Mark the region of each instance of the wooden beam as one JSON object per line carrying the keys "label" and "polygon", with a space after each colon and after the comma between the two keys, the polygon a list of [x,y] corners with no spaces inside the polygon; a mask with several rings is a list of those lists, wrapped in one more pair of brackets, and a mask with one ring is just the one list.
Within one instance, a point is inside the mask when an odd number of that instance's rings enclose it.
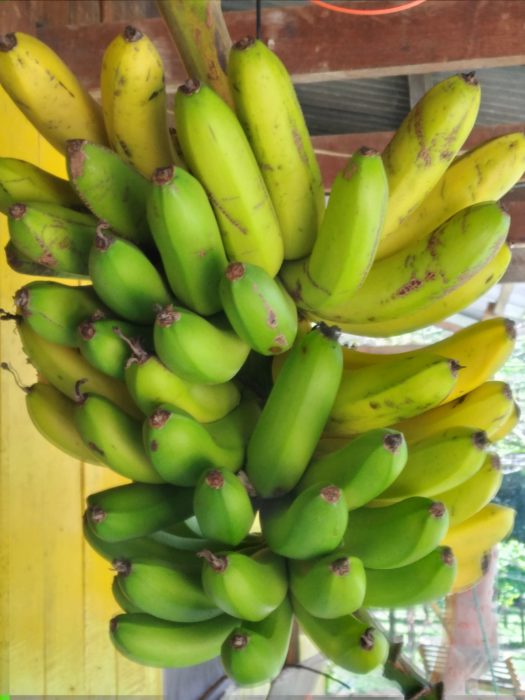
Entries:
{"label": "wooden beam", "polygon": [[[428,0],[423,4],[401,13],[370,17],[340,15],[312,4],[264,9],[262,13],[262,37],[281,58],[296,82],[316,82],[328,80],[422,73],[437,71],[465,71],[488,67],[525,64],[525,45],[522,40],[525,30],[525,2],[517,0]],[[81,26],[47,25],[35,29],[37,35],[57,51],[90,90],[98,90],[101,58],[105,47],[125,27],[126,21],[114,21]],[[133,23],[154,41],[164,61],[168,87],[178,86],[187,77],[161,17],[134,18]],[[226,23],[233,41],[255,32],[255,13],[251,11],[233,11],[225,13]],[[14,31],[19,28],[15,17],[11,27],[4,23],[5,31]]]}

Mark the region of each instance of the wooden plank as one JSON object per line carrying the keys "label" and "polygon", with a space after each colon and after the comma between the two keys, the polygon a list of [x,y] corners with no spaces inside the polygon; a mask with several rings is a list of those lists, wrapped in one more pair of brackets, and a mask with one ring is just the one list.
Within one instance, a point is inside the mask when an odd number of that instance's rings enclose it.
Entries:
{"label": "wooden plank", "polygon": [[[296,82],[317,82],[327,80],[421,73],[436,71],[463,71],[487,67],[525,64],[525,50],[522,38],[525,28],[525,3],[514,0],[428,0],[423,4],[403,13],[371,17],[347,17],[313,5],[290,6],[262,9],[262,37],[282,59]],[[101,57],[106,46],[129,22],[129,18],[90,26],[46,26],[38,28],[38,35],[57,51],[90,90],[98,90]],[[163,22],[159,17],[133,17],[133,23],[154,41],[164,61],[168,86],[178,86],[187,76]],[[255,31],[255,13],[250,11],[224,13],[232,39],[236,40]]]}

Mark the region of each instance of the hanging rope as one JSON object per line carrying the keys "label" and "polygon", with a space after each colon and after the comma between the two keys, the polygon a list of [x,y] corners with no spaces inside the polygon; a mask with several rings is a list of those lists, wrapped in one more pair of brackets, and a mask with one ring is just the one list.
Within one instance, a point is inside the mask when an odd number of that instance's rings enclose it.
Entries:
{"label": "hanging rope", "polygon": [[395,7],[385,8],[366,9],[348,8],[334,5],[324,0],[310,0],[312,4],[316,5],[329,10],[346,14],[366,16],[383,15],[401,12],[422,4],[427,0],[409,0]]}
{"label": "hanging rope", "polygon": [[261,0],[256,0],[256,38],[260,40],[261,30]]}

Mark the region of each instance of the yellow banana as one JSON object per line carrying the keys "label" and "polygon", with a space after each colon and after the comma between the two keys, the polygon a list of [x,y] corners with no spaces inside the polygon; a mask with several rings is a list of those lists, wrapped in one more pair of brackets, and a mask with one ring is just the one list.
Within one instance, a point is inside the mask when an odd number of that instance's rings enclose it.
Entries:
{"label": "yellow banana", "polygon": [[306,256],[312,248],[324,210],[324,188],[322,178],[305,121],[289,74],[279,58],[261,41],[246,36],[232,46],[228,63],[228,76],[240,122],[243,126],[260,168],[278,217],[284,242],[284,259],[296,259]]}
{"label": "yellow banana", "polygon": [[383,152],[383,159],[387,173],[390,195],[382,238],[378,248],[377,259],[384,258],[401,249],[404,241],[397,238],[396,231],[399,225],[420,203],[436,184],[463,144],[475,123],[480,104],[480,87],[473,73],[461,75],[455,75],[442,80],[427,91],[406,117]]}
{"label": "yellow banana", "polygon": [[475,551],[461,553],[461,556],[455,556],[456,566],[456,576],[450,592],[452,594],[462,592],[472,587],[478,583],[487,572],[490,564],[492,553],[490,550],[484,551],[475,549]]}
{"label": "yellow banana", "polygon": [[[455,359],[461,366],[456,383],[446,399],[447,403],[469,392],[488,380],[500,369],[510,356],[516,344],[516,324],[511,320],[500,316],[473,323],[437,342],[402,352],[364,352],[355,347],[343,347],[344,368],[353,369],[370,365],[379,366],[396,358],[400,359],[416,354],[430,352]],[[389,349],[395,351],[394,346]]]}
{"label": "yellow banana", "polygon": [[109,44],[103,56],[100,80],[102,106],[106,128],[112,148],[126,161],[149,179],[155,169],[170,165],[174,162],[171,139],[168,130],[164,73],[162,60],[153,42],[136,27],[128,26]]}
{"label": "yellow banana", "polygon": [[[338,321],[338,325],[344,333],[374,337],[386,337],[400,335],[430,325],[437,323],[466,308],[500,281],[511,261],[512,254],[509,246],[505,245],[500,248],[497,254],[469,279],[446,295],[415,311],[384,321],[352,323]],[[317,322],[324,320],[321,316],[308,312],[307,317],[311,320]]]}
{"label": "yellow banana", "polygon": [[480,469],[469,478],[451,489],[437,493],[432,497],[444,504],[449,512],[449,522],[451,527],[458,525],[474,515],[491,501],[498,491],[502,482],[503,476],[499,457],[494,453],[489,453],[486,457]]}
{"label": "yellow banana", "polygon": [[493,435],[504,423],[514,411],[514,403],[510,386],[506,382],[493,380],[485,382],[468,393],[452,401],[448,401],[437,407],[419,414],[407,420],[396,423],[393,428],[402,432],[409,444],[422,440],[445,429],[457,426],[469,426],[485,432],[489,440],[493,442]]}
{"label": "yellow banana", "polygon": [[397,247],[403,247],[413,241],[423,238],[457,212],[466,207],[483,201],[498,200],[510,190],[520,178],[525,170],[525,134],[518,132],[504,135],[490,140],[467,152],[452,163],[433,189],[416,209],[402,221],[392,234],[396,241]]}
{"label": "yellow banana", "polygon": [[0,38],[0,83],[16,104],[35,127],[56,149],[65,155],[67,139],[84,139],[102,144],[107,144],[102,112],[98,104],[82,86],[71,71],[51,48],[35,37],[22,32],[7,34]]}
{"label": "yellow banana", "polygon": [[495,429],[492,433],[491,438],[491,442],[494,443],[502,439],[511,433],[518,424],[521,416],[521,410],[518,403],[514,402],[512,411],[502,423],[499,428]]}

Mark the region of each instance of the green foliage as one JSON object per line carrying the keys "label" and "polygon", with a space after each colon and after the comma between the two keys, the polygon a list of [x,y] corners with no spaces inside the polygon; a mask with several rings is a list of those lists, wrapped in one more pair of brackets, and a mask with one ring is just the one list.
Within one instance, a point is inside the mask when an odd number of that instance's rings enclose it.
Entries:
{"label": "green foliage", "polygon": [[498,549],[498,564],[496,584],[498,606],[501,608],[509,608],[519,600],[521,596],[525,596],[525,544],[513,538],[501,543]]}

